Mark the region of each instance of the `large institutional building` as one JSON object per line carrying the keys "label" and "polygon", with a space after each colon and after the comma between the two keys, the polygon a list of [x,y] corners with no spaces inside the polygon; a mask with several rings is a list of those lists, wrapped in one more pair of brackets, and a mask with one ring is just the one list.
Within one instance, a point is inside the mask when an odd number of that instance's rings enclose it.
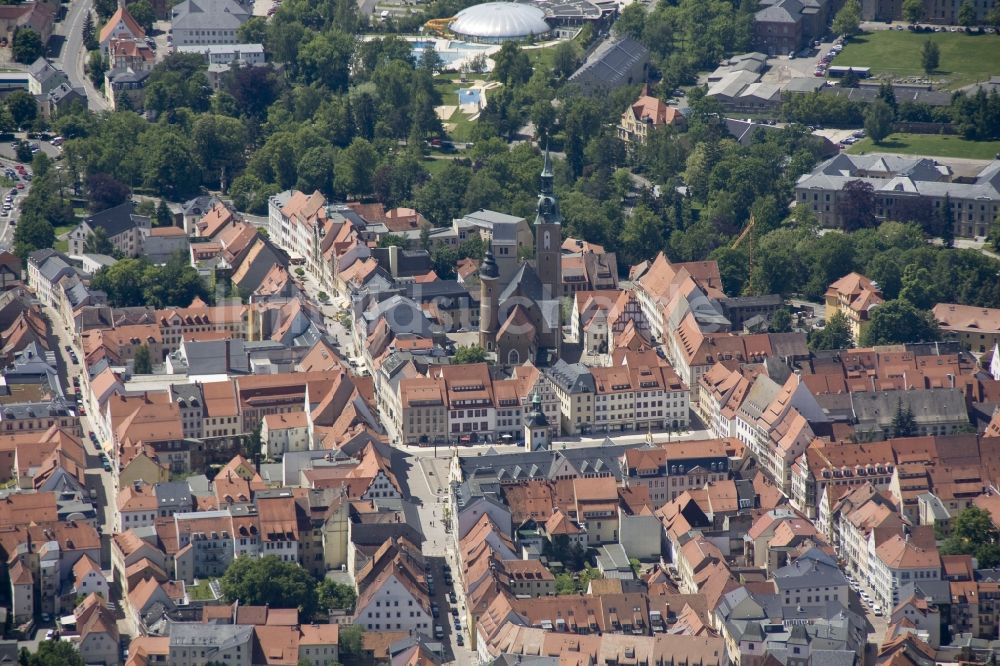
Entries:
{"label": "large institutional building", "polygon": [[951,168],[932,159],[879,154],[857,155],[842,153],[818,165],[811,173],[801,176],[795,187],[796,204],[809,206],[824,227],[841,227],[846,199],[845,188],[851,181],[861,181],[870,184],[874,190],[875,217],[880,220],[906,220],[922,209],[928,214],[938,212],[947,195],[950,201],[955,236],[964,237],[985,236],[991,223],[1000,211],[1000,160],[995,160],[973,176],[956,175]]}

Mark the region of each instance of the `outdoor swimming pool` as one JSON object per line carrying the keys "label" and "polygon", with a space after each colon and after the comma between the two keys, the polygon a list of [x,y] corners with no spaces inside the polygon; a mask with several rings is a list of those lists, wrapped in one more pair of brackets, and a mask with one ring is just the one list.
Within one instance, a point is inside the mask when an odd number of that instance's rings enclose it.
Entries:
{"label": "outdoor swimming pool", "polygon": [[488,53],[497,49],[488,45],[476,44],[457,40],[431,39],[410,39],[410,43],[412,47],[412,56],[415,62],[419,62],[423,52],[428,47],[435,49],[443,64],[448,67],[472,57],[477,53],[481,52]]}
{"label": "outdoor swimming pool", "polygon": [[458,89],[459,105],[470,104],[474,104],[478,106],[481,104],[481,91],[478,89]]}

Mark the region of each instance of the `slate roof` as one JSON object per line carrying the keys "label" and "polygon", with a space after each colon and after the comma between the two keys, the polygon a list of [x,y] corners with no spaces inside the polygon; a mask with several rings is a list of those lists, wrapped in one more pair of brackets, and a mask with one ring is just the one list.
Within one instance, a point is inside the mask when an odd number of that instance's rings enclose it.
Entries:
{"label": "slate roof", "polygon": [[245,9],[232,0],[185,0],[172,8],[171,13],[171,21],[172,29],[210,29],[235,30],[250,17]]}
{"label": "slate roof", "polygon": [[509,480],[550,479],[566,474],[567,468],[581,477],[587,474],[603,471],[610,473],[617,481],[623,477],[620,460],[625,450],[639,446],[639,444],[613,444],[606,439],[606,443],[600,446],[553,451],[528,451],[505,454],[487,452],[482,456],[458,459],[464,478],[473,475],[477,477],[504,477]]}
{"label": "slate roof", "polygon": [[640,62],[647,62],[649,58],[649,51],[644,45],[633,39],[627,37],[616,41],[609,40],[597,47],[585,63],[572,75],[569,80],[583,87],[598,87],[613,88],[627,83],[630,71]]}
{"label": "slate roof", "polygon": [[774,582],[779,592],[788,588],[792,589],[806,587],[846,587],[848,583],[842,572],[834,565],[817,559],[801,557],[794,562],[778,569],[773,574]]}
{"label": "slate roof", "polygon": [[108,237],[111,238],[138,226],[137,218],[142,217],[134,214],[134,203],[130,200],[119,205],[103,210],[88,217],[84,220],[91,229],[102,228],[106,232]]}
{"label": "slate roof", "polygon": [[45,58],[39,57],[29,68],[28,73],[35,79],[44,86],[46,82],[56,77],[66,78],[65,73],[53,65]]}
{"label": "slate roof", "polygon": [[38,266],[39,271],[46,280],[53,283],[64,276],[76,273],[76,269],[71,265],[68,257],[52,249],[42,249],[34,252],[29,255],[29,261]]}
{"label": "slate roof", "polygon": [[593,376],[588,367],[580,363],[570,364],[560,358],[550,367],[544,370],[546,376],[565,391],[572,394],[579,393],[591,393],[596,390]]}

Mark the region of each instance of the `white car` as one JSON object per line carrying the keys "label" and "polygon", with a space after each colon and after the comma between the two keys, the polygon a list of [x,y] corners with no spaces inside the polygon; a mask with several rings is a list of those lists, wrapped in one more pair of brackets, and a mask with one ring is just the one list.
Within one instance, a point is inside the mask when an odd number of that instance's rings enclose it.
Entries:
{"label": "white car", "polygon": [[53,640],[55,637],[55,631],[54,629],[50,629],[46,631],[45,640]]}

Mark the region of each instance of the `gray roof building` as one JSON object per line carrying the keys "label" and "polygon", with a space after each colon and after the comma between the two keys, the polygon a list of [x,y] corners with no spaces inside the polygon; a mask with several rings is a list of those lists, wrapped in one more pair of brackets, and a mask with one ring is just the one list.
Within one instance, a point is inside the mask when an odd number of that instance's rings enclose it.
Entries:
{"label": "gray roof building", "polygon": [[570,82],[577,84],[585,94],[596,94],[621,86],[644,82],[649,61],[649,50],[638,41],[627,37],[616,40],[607,40],[595,49],[580,68],[570,76]]}
{"label": "gray roof building", "polygon": [[238,646],[249,654],[251,642],[253,637],[253,625],[213,625],[198,623],[179,622],[169,624],[169,648],[172,655],[177,650],[191,649],[197,650],[209,660],[214,656],[233,650]]}
{"label": "gray roof building", "polygon": [[582,393],[592,393],[596,390],[593,376],[588,367],[581,363],[567,363],[564,359],[559,359],[550,367],[543,371],[550,380],[564,391],[571,394]]}
{"label": "gray roof building", "polygon": [[554,479],[562,477],[583,477],[589,475],[609,475],[620,481],[622,477],[620,459],[626,449],[637,448],[641,444],[614,444],[607,438],[604,444],[595,447],[577,448],[554,451],[528,451],[505,454],[496,453],[491,450],[480,456],[458,459],[463,479],[471,479],[480,483],[484,480],[495,479],[501,484],[532,479]]}
{"label": "gray roof building", "polygon": [[47,94],[52,90],[62,84],[68,82],[68,77],[63,71],[55,66],[50,61],[40,56],[29,68],[28,72],[33,81],[29,86],[29,90],[34,94]]}
{"label": "gray roof building", "polygon": [[[811,556],[807,553],[793,562],[774,571],[773,576],[776,589],[781,594],[789,590],[794,590],[804,588],[821,588],[848,587],[848,582],[838,567],[828,557]],[[814,550],[809,553],[820,552]]]}
{"label": "gray roof building", "polygon": [[944,435],[953,433],[960,427],[969,425],[969,418],[964,395],[959,389],[896,390],[873,392],[856,392],[851,394],[851,402],[856,432],[875,438],[894,436],[892,421],[900,410],[911,413],[919,435]]}

